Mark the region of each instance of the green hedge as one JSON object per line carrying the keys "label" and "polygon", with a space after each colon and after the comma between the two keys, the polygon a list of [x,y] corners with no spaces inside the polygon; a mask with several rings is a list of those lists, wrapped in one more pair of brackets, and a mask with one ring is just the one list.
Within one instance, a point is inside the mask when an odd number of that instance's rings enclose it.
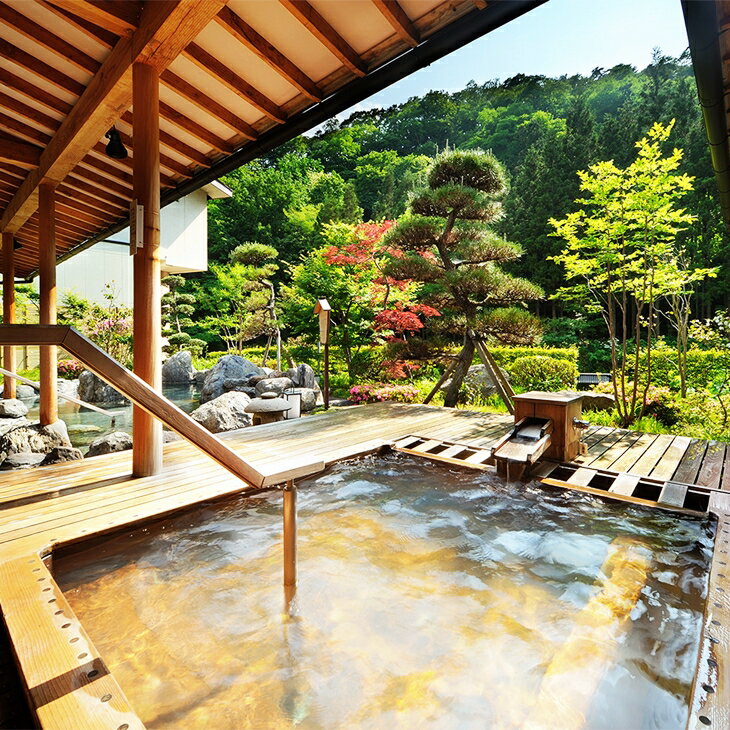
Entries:
{"label": "green hedge", "polygon": [[[706,388],[723,380],[730,359],[730,353],[724,350],[702,350],[690,349],[687,354],[687,384],[693,388]],[[677,366],[677,355],[675,350],[668,348],[652,351],[652,384],[659,386],[666,386],[676,390],[679,386],[679,372]],[[642,356],[641,363],[642,372],[646,372],[646,358]]]}
{"label": "green hedge", "polygon": [[569,360],[575,363],[578,358],[578,347],[567,347],[563,348],[553,347],[520,347],[495,346],[488,348],[498,364],[503,367],[509,368],[517,358],[539,356],[559,360]]}

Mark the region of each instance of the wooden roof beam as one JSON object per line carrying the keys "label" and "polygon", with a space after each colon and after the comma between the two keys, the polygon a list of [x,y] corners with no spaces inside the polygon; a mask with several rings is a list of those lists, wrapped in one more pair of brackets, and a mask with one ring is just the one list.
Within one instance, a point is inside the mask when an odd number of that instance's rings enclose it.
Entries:
{"label": "wooden roof beam", "polygon": [[398,36],[410,46],[415,47],[420,43],[420,33],[400,5],[397,0],[371,0],[392,27]]}
{"label": "wooden roof beam", "polygon": [[228,7],[223,7],[215,19],[218,23],[258,57],[309,98],[315,101],[320,101],[323,97],[323,93],[316,83],[275,47]]}
{"label": "wooden roof beam", "polygon": [[116,0],[112,2],[101,0],[49,0],[56,6],[88,20],[121,36],[130,36],[137,28],[141,19],[142,3],[132,0]]}
{"label": "wooden roof beam", "polygon": [[281,123],[285,121],[287,117],[286,113],[272,101],[211,54],[195,43],[190,43],[184,51],[184,55],[203,70],[213,75],[226,86],[248,103],[273,120]]}
{"label": "wooden roof beam", "polygon": [[102,27],[88,19],[81,17],[68,9],[61,4],[54,4],[52,0],[37,0],[39,3],[57,16],[68,22],[91,38],[97,41],[108,48],[113,47],[119,38],[119,33],[116,34]]}
{"label": "wooden roof beam", "polygon": [[60,99],[47,91],[33,84],[26,79],[18,76],[4,68],[0,68],[0,83],[49,109],[59,112],[65,115],[71,111],[73,105]]}
{"label": "wooden roof beam", "polygon": [[33,168],[38,166],[40,162],[40,155],[42,148],[36,146],[23,141],[6,133],[0,132],[0,160],[14,163],[23,167]]}
{"label": "wooden roof beam", "polygon": [[[105,132],[131,104],[132,85],[131,81],[133,64],[138,61],[150,64],[160,70],[166,68],[220,10],[225,0],[158,0],[144,4],[138,29],[132,34],[119,40],[56,133],[41,156],[39,168],[30,173],[5,211],[0,222],[0,230],[16,232],[37,208],[39,187],[42,182],[60,182],[99,140]],[[103,3],[107,7],[118,3]]]}
{"label": "wooden roof beam", "polygon": [[334,55],[348,68],[358,76],[365,77],[367,69],[363,61],[357,53],[317,11],[307,0],[279,0],[284,7],[291,13]]}
{"label": "wooden roof beam", "polygon": [[213,116],[243,137],[254,141],[258,135],[255,129],[243,119],[225,107],[173,72],[168,68],[161,74],[160,79],[165,85],[191,102],[200,109]]}
{"label": "wooden roof beam", "polygon": [[62,39],[6,3],[0,2],[0,20],[26,37],[71,63],[81,70],[95,74],[98,70],[101,64],[93,58],[79,49],[74,45]]}

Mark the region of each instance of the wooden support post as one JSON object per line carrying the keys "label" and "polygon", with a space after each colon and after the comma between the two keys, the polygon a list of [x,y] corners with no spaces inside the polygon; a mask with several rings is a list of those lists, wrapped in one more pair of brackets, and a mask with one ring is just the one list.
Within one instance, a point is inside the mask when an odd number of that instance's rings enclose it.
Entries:
{"label": "wooden support post", "polygon": [[291,588],[295,586],[297,581],[296,574],[296,534],[297,530],[296,517],[296,488],[293,481],[289,480],[283,490],[283,530],[284,584],[285,588]]}
{"label": "wooden support post", "polygon": [[[40,310],[39,314],[40,324],[57,324],[56,263],[55,208],[55,186],[49,183],[42,183],[39,188],[39,240]],[[53,345],[40,346],[40,422],[42,426],[51,424],[58,420],[57,386],[57,347]]]}
{"label": "wooden support post", "polygon": [[[156,390],[161,391],[161,296],[159,245],[160,241],[160,169],[159,146],[159,73],[154,67],[138,62],[133,65],[133,93],[134,123],[133,187],[135,200],[144,207],[143,244],[134,255],[134,335],[134,372]],[[154,417],[135,405],[133,413],[133,473],[137,476],[148,476],[158,473],[162,467],[162,426]]]}
{"label": "wooden support post", "polygon": [[[3,322],[10,325],[15,323],[15,294],[14,235],[9,232],[3,232],[2,237],[3,309]],[[16,368],[16,354],[14,346],[4,346],[3,351],[3,364],[6,369],[15,372]],[[3,398],[16,398],[16,380],[5,376],[3,387]]]}

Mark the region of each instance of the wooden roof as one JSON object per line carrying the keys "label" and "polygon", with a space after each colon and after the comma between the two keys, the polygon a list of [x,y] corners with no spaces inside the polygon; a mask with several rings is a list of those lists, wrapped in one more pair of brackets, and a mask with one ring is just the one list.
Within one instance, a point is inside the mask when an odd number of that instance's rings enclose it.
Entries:
{"label": "wooden roof", "polygon": [[[154,64],[160,72],[161,180],[164,204],[314,125],[421,66],[539,4],[542,0],[475,0],[97,0],[7,0],[0,5],[0,230],[16,234],[16,275],[27,278],[38,266],[37,187],[43,182],[57,183],[57,248],[60,257],[125,225],[132,191],[133,118],[130,71],[134,60]],[[123,161],[106,157],[104,133],[115,123],[131,155]]]}

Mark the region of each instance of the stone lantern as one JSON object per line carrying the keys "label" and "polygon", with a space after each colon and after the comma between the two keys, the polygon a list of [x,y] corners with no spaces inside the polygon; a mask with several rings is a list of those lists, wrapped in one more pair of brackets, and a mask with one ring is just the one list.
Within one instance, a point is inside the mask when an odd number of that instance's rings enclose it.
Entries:
{"label": "stone lantern", "polygon": [[252,399],[244,409],[248,413],[252,413],[252,426],[260,425],[282,421],[285,417],[285,413],[293,406],[284,398],[279,397],[277,393],[271,392],[265,392],[259,397]]}

